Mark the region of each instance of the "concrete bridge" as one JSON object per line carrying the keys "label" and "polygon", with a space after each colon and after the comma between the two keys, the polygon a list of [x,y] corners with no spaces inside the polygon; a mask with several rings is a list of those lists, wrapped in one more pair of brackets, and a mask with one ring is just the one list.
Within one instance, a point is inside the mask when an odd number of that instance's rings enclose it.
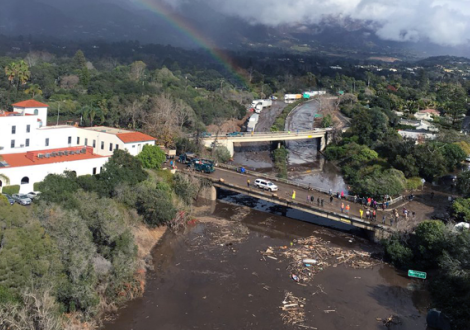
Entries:
{"label": "concrete bridge", "polygon": [[318,148],[319,151],[323,151],[328,143],[329,143],[328,136],[333,129],[331,128],[326,128],[324,129],[316,129],[305,131],[295,131],[290,132],[286,131],[274,132],[241,132],[236,136],[214,136],[201,138],[202,143],[207,147],[213,147],[214,144],[227,147],[232,157],[234,153],[234,143],[262,142],[279,141],[279,147],[281,141],[319,139]]}
{"label": "concrete bridge", "polygon": [[[370,221],[360,217],[360,213],[361,205],[355,203],[347,199],[340,200],[336,198],[331,203],[327,191],[309,190],[304,187],[280,181],[273,181],[279,186],[279,191],[275,192],[269,192],[253,187],[253,185],[247,186],[248,178],[253,184],[257,177],[263,177],[246,174],[242,174],[229,170],[218,168],[215,173],[209,174],[204,174],[192,171],[188,171],[179,165],[183,172],[203,178],[208,179],[212,182],[214,187],[223,189],[260,199],[279,205],[294,209],[333,221],[339,222],[370,231],[376,241],[387,237],[397,229],[389,225],[392,214],[389,210],[385,211],[378,210],[377,221]],[[340,207],[342,203],[350,206],[350,210],[347,214],[342,212]],[[315,203],[307,202],[307,195],[314,195],[315,199]],[[382,224],[381,218],[386,215],[387,219],[386,224]],[[317,197],[324,200],[323,206],[317,202]],[[292,193],[294,189],[296,192],[296,198],[292,200]]]}

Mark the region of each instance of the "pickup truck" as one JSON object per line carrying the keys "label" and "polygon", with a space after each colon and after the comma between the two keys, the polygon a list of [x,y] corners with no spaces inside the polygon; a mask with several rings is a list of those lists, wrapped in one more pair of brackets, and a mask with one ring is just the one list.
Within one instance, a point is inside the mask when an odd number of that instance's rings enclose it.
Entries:
{"label": "pickup truck", "polygon": [[31,199],[24,194],[13,194],[12,197],[16,202],[22,205],[30,205],[31,203]]}
{"label": "pickup truck", "polygon": [[232,133],[227,133],[226,136],[229,137],[240,137],[244,135],[242,132],[230,132]]}

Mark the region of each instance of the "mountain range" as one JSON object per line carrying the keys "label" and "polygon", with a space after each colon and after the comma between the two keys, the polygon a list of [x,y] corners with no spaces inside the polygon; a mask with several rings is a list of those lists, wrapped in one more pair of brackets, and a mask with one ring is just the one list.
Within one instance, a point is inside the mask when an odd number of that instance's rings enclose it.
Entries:
{"label": "mountain range", "polygon": [[[194,38],[194,31],[204,36],[204,43],[235,50],[277,50],[310,53],[322,53],[340,56],[366,56],[423,57],[434,55],[454,55],[465,56],[470,53],[468,47],[446,48],[426,42],[395,42],[382,40],[376,36],[370,23],[332,17],[325,19],[321,24],[304,24],[270,27],[223,14],[196,0],[184,3],[178,10],[172,10],[170,19],[130,0],[0,0],[0,33],[9,36],[19,35],[67,40],[105,40],[109,42],[125,40],[137,40],[143,43],[170,44],[174,46],[192,48],[201,46],[201,41]],[[177,22],[185,21],[184,28]]]}

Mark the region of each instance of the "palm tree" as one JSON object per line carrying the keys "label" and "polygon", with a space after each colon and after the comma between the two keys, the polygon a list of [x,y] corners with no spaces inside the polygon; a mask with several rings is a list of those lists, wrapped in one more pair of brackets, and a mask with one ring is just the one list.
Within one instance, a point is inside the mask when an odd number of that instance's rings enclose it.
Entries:
{"label": "palm tree", "polygon": [[104,115],[103,111],[99,108],[87,105],[87,106],[82,107],[80,111],[81,115],[86,119],[89,119],[90,123],[90,127],[92,126],[96,116],[100,119],[100,125],[104,120]]}
{"label": "palm tree", "polygon": [[[12,86],[17,75],[18,70],[18,66],[17,63],[13,62],[10,65],[5,67],[5,74],[7,75],[10,85],[10,87],[8,93],[8,103],[10,103],[10,95]],[[8,106],[8,105],[9,104],[5,105]]]}
{"label": "palm tree", "polygon": [[43,93],[38,84],[30,84],[28,88],[23,92],[26,94],[32,94],[32,98],[34,99],[35,95],[41,95]]}
{"label": "palm tree", "polygon": [[25,85],[26,83],[30,78],[31,73],[27,64],[27,63],[22,60],[17,63],[17,77],[18,79],[17,83],[17,87],[16,98],[18,95],[19,87],[21,82],[21,85]]}

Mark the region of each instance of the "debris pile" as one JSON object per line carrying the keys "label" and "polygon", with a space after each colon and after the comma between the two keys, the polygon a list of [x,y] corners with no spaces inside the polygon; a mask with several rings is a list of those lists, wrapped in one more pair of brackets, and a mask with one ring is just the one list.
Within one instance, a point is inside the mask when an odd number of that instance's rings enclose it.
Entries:
{"label": "debris pile", "polygon": [[305,306],[306,298],[300,298],[296,297],[290,292],[286,291],[284,300],[282,302],[283,306],[280,306],[281,310],[282,310],[281,315],[284,324],[289,325],[297,325],[302,324],[305,320],[306,315],[304,310]]}
{"label": "debris pile", "polygon": [[309,282],[319,272],[328,267],[336,267],[342,263],[350,267],[356,268],[366,268],[371,267],[380,263],[380,261],[371,258],[371,253],[353,250],[347,250],[340,247],[331,246],[330,242],[318,237],[313,236],[311,237],[294,240],[290,247],[284,246],[278,248],[268,247],[266,251],[261,252],[264,257],[276,260],[280,257],[285,257],[289,262],[287,268],[292,279],[296,282],[300,284]]}

